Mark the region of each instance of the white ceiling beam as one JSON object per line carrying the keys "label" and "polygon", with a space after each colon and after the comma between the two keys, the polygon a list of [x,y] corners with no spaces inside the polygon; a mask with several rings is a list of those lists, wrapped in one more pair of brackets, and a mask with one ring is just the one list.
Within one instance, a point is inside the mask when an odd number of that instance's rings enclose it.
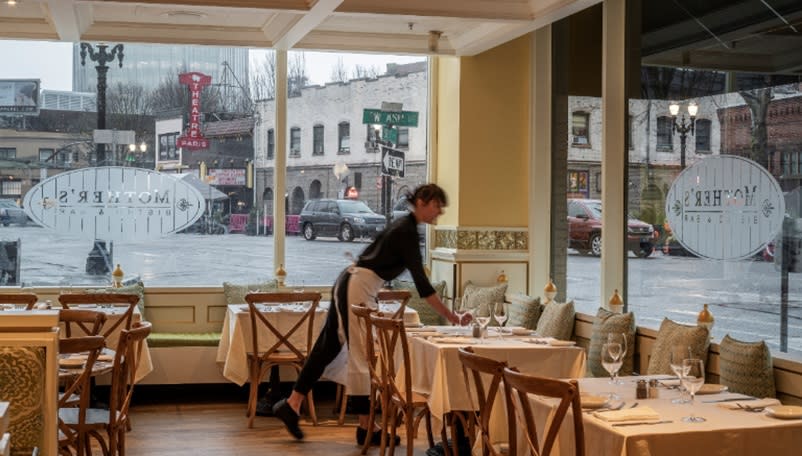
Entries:
{"label": "white ceiling beam", "polygon": [[76,0],[47,0],[47,7],[49,11],[49,16],[58,35],[60,40],[70,42],[76,42],[80,41],[82,33],[86,27],[81,27],[78,15]]}
{"label": "white ceiling beam", "polygon": [[[428,35],[365,33],[326,31],[313,31],[302,40],[296,44],[295,49],[343,51],[368,52],[398,54],[427,55],[433,54],[428,50]],[[437,55],[454,55],[455,51],[446,41],[441,41]]]}
{"label": "white ceiling beam", "polygon": [[282,50],[287,50],[292,48],[302,39],[328,18],[344,0],[318,0],[311,9],[274,43],[274,48]]}

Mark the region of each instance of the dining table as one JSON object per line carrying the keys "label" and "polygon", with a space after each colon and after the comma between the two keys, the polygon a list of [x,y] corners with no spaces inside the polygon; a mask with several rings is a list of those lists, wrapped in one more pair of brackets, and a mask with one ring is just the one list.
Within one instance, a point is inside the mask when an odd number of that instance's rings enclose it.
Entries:
{"label": "dining table", "polygon": [[[222,373],[225,378],[240,386],[244,385],[249,379],[249,369],[247,355],[252,344],[249,312],[247,304],[229,304],[223,322],[221,338],[217,353],[216,360],[222,367]],[[290,303],[275,305],[263,305],[257,306],[279,332],[285,333],[291,329],[306,308],[299,304]],[[317,334],[322,329],[330,305],[330,301],[320,301],[312,321],[314,326],[313,333]],[[257,325],[259,349],[264,350],[273,345],[277,340],[276,336],[263,325]],[[405,306],[403,317],[406,326],[420,326],[420,317],[414,309]],[[302,350],[306,348],[305,332],[297,331],[288,339],[292,344]],[[399,302],[380,302],[379,311],[394,314],[400,307]]]}
{"label": "dining table", "polygon": [[[620,384],[611,384],[609,378],[579,378],[579,387],[584,401],[594,406],[621,410],[584,409],[583,416],[586,454],[605,456],[641,456],[706,455],[726,456],[781,455],[796,454],[802,447],[802,413],[777,415],[771,412],[787,409],[802,410],[790,407],[777,408],[779,401],[729,392],[719,385],[712,384],[704,390],[713,394],[697,394],[692,404],[671,402],[681,394],[677,387],[663,376],[623,377]],[[560,428],[552,454],[570,456],[575,454],[574,433],[570,408]],[[540,438],[543,434],[542,428],[556,408],[557,400],[530,395],[530,402]],[[636,399],[637,380],[649,380],[654,378],[661,381],[654,398]],[[519,430],[516,440],[520,454],[528,454],[520,450],[526,447],[525,435]],[[703,418],[702,422],[687,422],[682,419],[691,415]]]}

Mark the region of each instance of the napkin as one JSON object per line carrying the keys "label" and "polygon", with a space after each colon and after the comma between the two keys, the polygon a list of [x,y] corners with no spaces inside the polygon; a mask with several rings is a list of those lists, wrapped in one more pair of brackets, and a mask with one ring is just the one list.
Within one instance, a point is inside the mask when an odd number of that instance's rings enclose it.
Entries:
{"label": "napkin", "polygon": [[442,334],[437,331],[408,331],[407,334],[411,336],[420,337],[422,337],[437,336]]}
{"label": "napkin", "polygon": [[752,400],[744,399],[746,400],[717,403],[717,406],[728,409],[755,408],[763,408],[778,405],[782,405],[780,401],[774,398],[764,398],[762,399]]}
{"label": "napkin", "polygon": [[630,408],[619,410],[615,410],[599,412],[593,412],[594,416],[604,421],[613,423],[618,422],[641,421],[655,421],[660,420],[660,415],[650,407],[646,406]]}
{"label": "napkin", "polygon": [[457,344],[464,345],[472,341],[472,338],[466,337],[441,337],[437,338],[431,338],[430,340],[436,343],[453,344]]}
{"label": "napkin", "polygon": [[563,340],[552,339],[548,340],[548,345],[553,346],[559,347],[572,346],[576,344],[576,342],[575,341],[567,340]]}

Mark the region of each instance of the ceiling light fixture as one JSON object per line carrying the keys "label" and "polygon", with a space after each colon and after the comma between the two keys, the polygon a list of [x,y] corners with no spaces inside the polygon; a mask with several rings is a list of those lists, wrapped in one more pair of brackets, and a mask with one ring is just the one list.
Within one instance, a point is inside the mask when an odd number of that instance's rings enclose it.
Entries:
{"label": "ceiling light fixture", "polygon": [[443,31],[437,31],[433,30],[429,32],[428,43],[428,47],[429,51],[433,52],[437,52],[438,48],[439,40],[442,35]]}
{"label": "ceiling light fixture", "polygon": [[17,5],[17,1],[15,0],[7,0],[6,3],[10,6],[15,6]]}

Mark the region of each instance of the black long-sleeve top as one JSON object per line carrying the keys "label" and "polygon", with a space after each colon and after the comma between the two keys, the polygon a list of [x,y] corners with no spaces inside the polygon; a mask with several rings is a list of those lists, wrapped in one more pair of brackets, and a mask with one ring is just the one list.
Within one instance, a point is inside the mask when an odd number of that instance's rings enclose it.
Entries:
{"label": "black long-sleeve top", "polygon": [[425,298],[432,295],[435,291],[424,272],[420,250],[416,219],[412,213],[395,221],[376,238],[362,253],[357,261],[356,266],[370,269],[383,279],[388,281],[397,277],[407,268],[410,272],[419,295]]}

